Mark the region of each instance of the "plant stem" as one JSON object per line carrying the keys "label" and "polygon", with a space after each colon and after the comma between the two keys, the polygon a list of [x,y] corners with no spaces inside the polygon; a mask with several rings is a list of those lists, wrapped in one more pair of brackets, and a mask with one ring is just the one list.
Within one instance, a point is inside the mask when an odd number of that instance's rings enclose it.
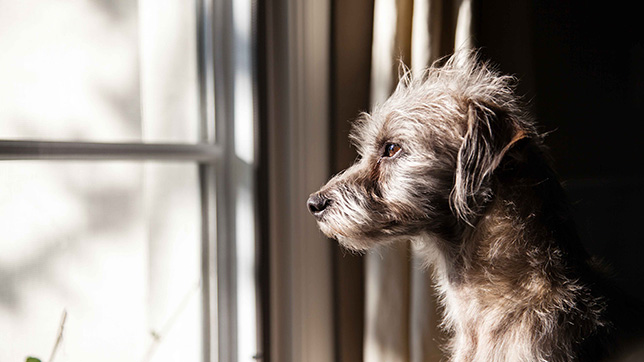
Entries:
{"label": "plant stem", "polygon": [[64,308],[59,328],[59,330],[56,341],[48,361],[53,362],[57,351],[63,337],[64,328],[67,316],[67,312]]}

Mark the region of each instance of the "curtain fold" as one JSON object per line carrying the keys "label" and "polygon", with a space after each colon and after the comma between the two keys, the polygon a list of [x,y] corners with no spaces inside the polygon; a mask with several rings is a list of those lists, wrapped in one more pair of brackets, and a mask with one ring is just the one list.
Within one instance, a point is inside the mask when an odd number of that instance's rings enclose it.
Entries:
{"label": "curtain fold", "polygon": [[[438,327],[439,317],[435,295],[433,291],[429,271],[422,269],[421,262],[412,247],[406,243],[377,248],[366,256],[366,295],[364,361],[369,362],[428,362],[441,361],[443,356],[439,347],[442,338]],[[370,92],[372,106],[383,102],[391,94],[397,83],[399,61],[403,61],[414,72],[421,71],[437,59],[458,50],[472,48],[472,0],[375,0],[372,57],[371,88]]]}

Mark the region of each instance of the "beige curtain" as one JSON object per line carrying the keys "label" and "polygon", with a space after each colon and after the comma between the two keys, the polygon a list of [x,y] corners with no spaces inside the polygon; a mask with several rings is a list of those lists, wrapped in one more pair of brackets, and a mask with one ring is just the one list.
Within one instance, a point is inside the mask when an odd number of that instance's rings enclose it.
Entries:
{"label": "beige curtain", "polygon": [[[369,362],[404,362],[439,361],[444,359],[439,347],[441,337],[437,326],[439,319],[429,273],[421,269],[415,253],[409,244],[400,244],[372,251],[366,258],[366,303],[364,361]],[[452,53],[457,49],[468,49],[472,47],[472,19],[471,0],[375,0],[372,58],[371,89],[371,105],[384,101],[395,87],[398,73],[398,62],[401,58],[416,73],[440,57]]]}

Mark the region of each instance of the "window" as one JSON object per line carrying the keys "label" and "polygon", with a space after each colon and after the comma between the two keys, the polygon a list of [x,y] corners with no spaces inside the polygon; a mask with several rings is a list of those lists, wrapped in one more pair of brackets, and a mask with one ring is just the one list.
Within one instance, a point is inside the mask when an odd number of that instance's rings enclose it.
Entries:
{"label": "window", "polygon": [[249,361],[258,355],[255,279],[254,123],[250,1],[168,1],[161,3],[150,0],[77,0],[61,2],[33,0],[0,4],[0,258],[0,361],[24,361],[29,355],[43,360],[86,361]]}

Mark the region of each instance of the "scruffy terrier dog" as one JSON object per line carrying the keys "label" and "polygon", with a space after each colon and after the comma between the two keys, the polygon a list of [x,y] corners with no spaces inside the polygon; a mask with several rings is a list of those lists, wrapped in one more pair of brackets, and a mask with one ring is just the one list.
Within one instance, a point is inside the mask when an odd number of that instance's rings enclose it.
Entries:
{"label": "scruffy terrier dog", "polygon": [[434,66],[419,77],[406,72],[391,98],[357,121],[351,136],[360,156],[353,166],[333,178],[308,200],[308,207],[324,233],[349,249],[363,251],[379,244],[410,240],[421,252],[427,266],[431,268],[443,308],[444,326],[450,336],[448,350],[452,361],[511,362],[554,361],[603,361],[612,357],[637,325],[634,314],[620,316],[628,307],[599,276],[593,263],[581,246],[568,210],[563,190],[547,160],[543,139],[513,90],[514,78],[500,75],[487,64],[478,62],[475,55],[460,53]]}

